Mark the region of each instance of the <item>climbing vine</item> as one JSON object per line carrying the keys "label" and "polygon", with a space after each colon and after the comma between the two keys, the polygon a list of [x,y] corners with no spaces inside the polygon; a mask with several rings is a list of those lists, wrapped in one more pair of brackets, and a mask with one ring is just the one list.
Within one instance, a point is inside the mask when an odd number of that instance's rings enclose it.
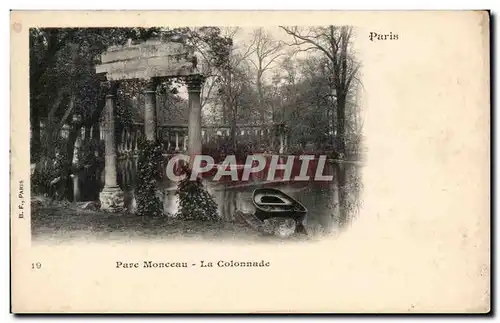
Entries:
{"label": "climbing vine", "polygon": [[159,216],[163,215],[162,203],[156,194],[157,190],[157,182],[162,179],[160,170],[162,163],[162,156],[161,147],[158,142],[145,141],[140,142],[140,148],[138,163],[138,176],[136,192],[137,210],[137,214],[143,216]]}

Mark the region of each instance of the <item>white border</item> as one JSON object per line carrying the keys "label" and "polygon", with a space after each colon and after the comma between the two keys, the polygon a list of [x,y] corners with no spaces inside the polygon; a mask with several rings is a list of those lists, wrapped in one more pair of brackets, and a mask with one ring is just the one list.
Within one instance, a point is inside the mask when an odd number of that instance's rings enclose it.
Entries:
{"label": "white border", "polygon": [[[2,101],[0,112],[0,166],[3,171],[3,179],[0,183],[2,192],[0,204],[3,208],[4,224],[2,228],[2,257],[6,264],[9,256],[9,231],[10,221],[8,221],[10,199],[9,198],[9,182],[6,175],[10,164],[9,156],[7,152],[10,147],[10,26],[9,9],[34,10],[38,9],[47,10],[85,10],[89,9],[106,10],[132,9],[153,10],[257,10],[337,10],[433,10],[456,9],[460,10],[471,9],[491,9],[493,14],[499,11],[499,0],[480,0],[470,1],[460,0],[446,1],[426,0],[400,2],[384,0],[371,1],[351,0],[340,3],[328,1],[308,0],[283,0],[279,1],[259,0],[240,2],[227,0],[172,1],[159,0],[155,1],[133,1],[105,2],[101,0],[72,1],[52,0],[38,1],[18,0],[2,2],[4,22],[2,32],[3,45],[0,50],[2,56],[1,65],[2,93],[0,97]],[[9,321],[16,319],[7,313],[10,302],[9,295],[10,264],[2,267],[1,294],[0,302],[2,306],[5,319]],[[331,317],[337,320],[361,320],[361,318],[349,318]],[[55,317],[47,318],[40,317],[46,322],[56,321]],[[494,31],[495,43],[498,43],[498,32]],[[493,232],[499,232],[498,219]],[[96,319],[84,317],[79,320],[87,321]],[[495,83],[494,93],[498,92],[498,82]],[[426,322],[437,320],[437,318],[426,318]],[[57,319],[59,322],[75,318]],[[498,114],[494,121],[498,124]],[[498,141],[494,146],[498,151]],[[260,318],[261,322],[269,319]],[[496,200],[497,194],[491,197]],[[497,301],[494,307],[498,310]],[[167,318],[172,321],[178,318]],[[493,74],[496,75],[497,69],[496,67]],[[220,318],[210,318],[216,321]],[[305,321],[309,318],[301,318]]]}

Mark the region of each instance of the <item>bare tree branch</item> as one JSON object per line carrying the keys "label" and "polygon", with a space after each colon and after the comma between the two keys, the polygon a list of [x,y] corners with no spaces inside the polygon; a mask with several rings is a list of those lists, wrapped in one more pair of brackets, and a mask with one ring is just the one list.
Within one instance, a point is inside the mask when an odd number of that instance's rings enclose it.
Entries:
{"label": "bare tree branch", "polygon": [[269,66],[277,59],[280,57],[285,55],[286,54],[282,53],[280,54],[279,54],[273,57],[262,69],[264,71],[268,70]]}
{"label": "bare tree branch", "polygon": [[201,104],[202,109],[208,100],[210,96],[212,90],[216,82],[215,81],[211,81],[210,84],[206,94],[203,95],[204,98],[201,103]]}
{"label": "bare tree branch", "polygon": [[284,30],[287,34],[291,35],[295,38],[296,38],[300,39],[306,43],[308,43],[314,45],[319,50],[323,52],[330,60],[335,61],[335,60],[331,53],[317,42],[318,41],[314,41],[311,39],[301,35],[297,32],[295,30],[295,32],[283,26],[279,27]]}

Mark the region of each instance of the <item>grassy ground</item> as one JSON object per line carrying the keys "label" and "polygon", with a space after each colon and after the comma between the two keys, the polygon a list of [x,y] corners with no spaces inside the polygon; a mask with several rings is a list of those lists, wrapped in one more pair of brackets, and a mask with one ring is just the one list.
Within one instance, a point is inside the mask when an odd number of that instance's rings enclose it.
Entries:
{"label": "grassy ground", "polygon": [[[165,239],[224,240],[246,240],[263,241],[284,240],[278,237],[265,235],[252,229],[243,223],[233,222],[216,222],[184,221],[173,218],[163,217],[143,217],[126,213],[116,214],[98,211],[92,211],[82,210],[72,206],[43,206],[32,211],[31,220],[33,242],[53,242],[58,243],[68,241],[79,240],[92,242],[101,241],[114,241],[121,242]],[[307,236],[294,235],[286,240],[294,240],[307,239]]]}

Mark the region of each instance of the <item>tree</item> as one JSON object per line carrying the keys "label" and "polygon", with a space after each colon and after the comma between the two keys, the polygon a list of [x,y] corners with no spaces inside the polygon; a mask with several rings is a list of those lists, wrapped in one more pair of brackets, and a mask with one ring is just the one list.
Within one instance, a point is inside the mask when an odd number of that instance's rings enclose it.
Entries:
{"label": "tree", "polygon": [[299,27],[288,27],[280,26],[286,33],[292,36],[293,42],[289,45],[298,46],[300,51],[317,51],[323,54],[327,58],[325,66],[328,70],[333,91],[330,95],[335,98],[336,105],[337,143],[337,148],[340,153],[345,154],[345,120],[347,97],[352,87],[353,81],[357,81],[357,76],[359,65],[354,56],[351,47],[352,27],[346,26],[331,26],[324,27],[312,27],[302,31]]}
{"label": "tree", "polygon": [[188,40],[190,44],[202,58],[201,63],[201,71],[205,78],[201,94],[201,104],[202,108],[210,101],[211,95],[216,84],[216,79],[220,74],[217,68],[216,68],[220,61],[224,60],[224,56],[229,55],[226,51],[227,47],[233,40],[222,35],[222,30],[218,27],[205,26],[205,27],[194,28],[188,29]]}
{"label": "tree", "polygon": [[284,54],[281,50],[283,46],[282,42],[274,40],[271,35],[262,28],[259,28],[253,31],[253,37],[254,55],[254,59],[248,59],[255,69],[256,73],[256,86],[258,94],[258,103],[261,123],[264,124],[266,120],[265,116],[266,112],[265,106],[264,93],[263,76],[265,72],[272,68],[277,59]]}
{"label": "tree", "polygon": [[233,40],[234,36],[238,30],[237,28],[227,28],[225,37],[227,41],[225,45],[221,50],[224,54],[217,57],[217,60],[214,61],[214,66],[217,70],[219,75],[216,79],[216,85],[218,89],[217,93],[221,102],[223,113],[223,122],[227,124],[228,120],[230,124],[230,135],[233,151],[236,147],[236,133],[238,116],[240,111],[242,94],[249,89],[249,76],[250,72],[247,59],[254,51],[252,44],[248,46],[244,46],[241,50],[234,46]]}
{"label": "tree", "polygon": [[[32,134],[31,148],[32,152],[32,162],[37,163],[36,173],[49,173],[53,176],[59,176],[60,190],[59,196],[63,198],[67,196],[66,191],[68,179],[71,171],[75,142],[83,126],[88,136],[91,126],[97,123],[105,104],[106,83],[95,74],[95,66],[101,53],[110,45],[121,44],[130,38],[140,39],[150,37],[158,32],[157,28],[148,29],[134,28],[32,28],[30,32],[30,118]],[[61,138],[61,130],[65,124],[71,126],[67,139]],[[55,174],[52,169],[55,156],[60,156],[60,166]],[[44,126],[42,131],[40,124]]]}
{"label": "tree", "polygon": [[331,103],[328,99],[329,88],[324,74],[321,68],[321,57],[311,56],[304,59],[293,59],[289,58],[282,63],[282,71],[281,76],[276,76],[275,90],[276,104],[276,108],[273,109],[275,113],[275,121],[283,122],[289,125],[290,133],[290,144],[295,149],[303,149],[307,143],[314,143],[317,151],[327,148],[324,145],[329,142],[331,127],[328,116]]}

